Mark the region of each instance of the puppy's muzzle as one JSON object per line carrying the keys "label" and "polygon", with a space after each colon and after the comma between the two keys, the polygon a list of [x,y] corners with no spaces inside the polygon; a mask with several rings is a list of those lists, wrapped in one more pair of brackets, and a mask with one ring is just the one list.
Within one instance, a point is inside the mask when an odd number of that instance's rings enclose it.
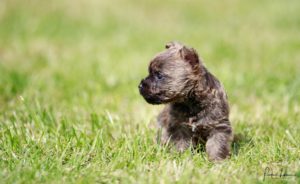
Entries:
{"label": "puppy's muzzle", "polygon": [[145,82],[144,81],[146,80],[142,79],[138,87],[141,93],[141,89],[142,91],[145,87]]}
{"label": "puppy's muzzle", "polygon": [[149,83],[150,81],[146,79],[142,79],[138,87],[139,89],[140,94],[145,97],[149,97],[147,96],[151,95],[150,89],[150,85]]}

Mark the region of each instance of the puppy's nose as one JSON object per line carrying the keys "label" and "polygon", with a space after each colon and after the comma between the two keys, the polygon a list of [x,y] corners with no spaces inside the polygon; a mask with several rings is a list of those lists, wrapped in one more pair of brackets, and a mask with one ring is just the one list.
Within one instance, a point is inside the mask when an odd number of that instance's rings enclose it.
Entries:
{"label": "puppy's nose", "polygon": [[140,88],[138,89],[142,89],[143,88],[143,84],[141,82],[138,87]]}
{"label": "puppy's nose", "polygon": [[144,86],[144,79],[142,80],[141,81],[138,87],[140,88],[138,89],[142,89]]}

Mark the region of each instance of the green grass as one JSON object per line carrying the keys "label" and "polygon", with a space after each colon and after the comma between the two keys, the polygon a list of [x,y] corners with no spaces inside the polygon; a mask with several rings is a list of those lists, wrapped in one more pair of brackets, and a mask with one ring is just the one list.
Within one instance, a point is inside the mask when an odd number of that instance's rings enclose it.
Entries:
{"label": "green grass", "polygon": [[[231,0],[219,2],[209,1],[136,1],[79,1],[1,0],[0,6],[0,183],[196,183],[274,183],[299,183],[300,167],[300,0],[278,1],[262,0],[244,1]],[[230,159],[220,164],[211,164],[204,153],[193,154],[190,150],[180,155],[155,144],[156,126],[155,118],[162,106],[149,106],[138,93],[137,86],[142,77],[146,76],[148,61],[158,52],[164,48],[164,44],[171,40],[177,40],[192,46],[198,50],[206,65],[223,83],[227,91],[231,107],[231,119],[235,132],[241,136],[240,140],[233,145],[233,154]],[[290,174],[298,173],[298,177],[263,180],[264,169],[269,166],[276,173],[283,167]]]}

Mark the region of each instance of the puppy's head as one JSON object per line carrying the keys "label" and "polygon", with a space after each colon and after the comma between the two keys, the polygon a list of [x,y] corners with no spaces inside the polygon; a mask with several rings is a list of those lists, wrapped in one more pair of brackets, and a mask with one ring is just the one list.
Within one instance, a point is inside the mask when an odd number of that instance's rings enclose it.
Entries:
{"label": "puppy's head", "polygon": [[149,66],[149,75],[140,82],[139,89],[140,93],[145,99],[148,103],[153,104],[159,104],[173,102],[182,101],[194,85],[199,77],[201,65],[198,56],[196,52],[193,48],[189,48],[179,43],[175,42],[171,42],[166,45],[166,50],[160,53],[153,58]]}

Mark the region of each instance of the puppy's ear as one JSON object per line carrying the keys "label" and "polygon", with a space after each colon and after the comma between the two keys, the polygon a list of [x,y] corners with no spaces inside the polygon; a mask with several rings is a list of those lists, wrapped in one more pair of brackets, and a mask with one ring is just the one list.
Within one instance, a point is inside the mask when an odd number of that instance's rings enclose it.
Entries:
{"label": "puppy's ear", "polygon": [[166,49],[173,48],[178,48],[178,49],[182,47],[183,45],[181,43],[174,41],[167,43],[165,47]]}
{"label": "puppy's ear", "polygon": [[199,60],[198,54],[197,54],[196,50],[192,48],[188,48],[185,46],[183,46],[179,51],[180,55],[183,60],[187,62],[193,66],[198,65],[200,61]]}

